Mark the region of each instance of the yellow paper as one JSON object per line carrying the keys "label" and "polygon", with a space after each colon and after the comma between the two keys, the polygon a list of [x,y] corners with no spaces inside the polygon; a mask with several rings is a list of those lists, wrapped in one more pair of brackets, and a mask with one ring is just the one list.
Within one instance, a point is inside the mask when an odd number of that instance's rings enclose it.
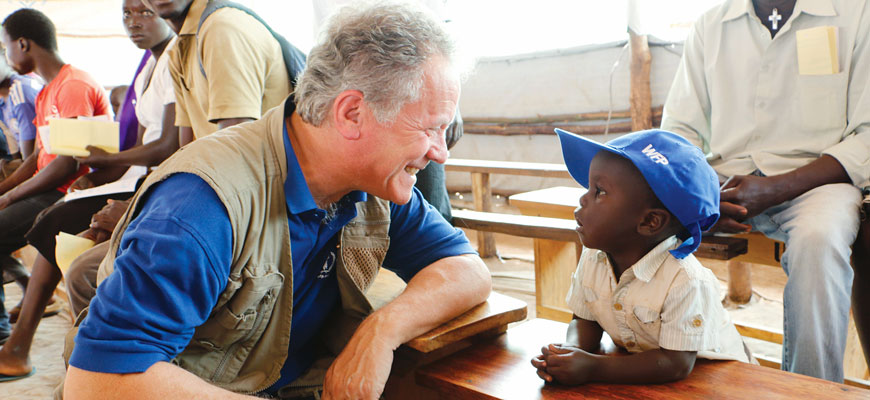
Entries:
{"label": "yellow paper", "polygon": [[56,237],[56,257],[57,265],[64,274],[73,261],[81,254],[95,245],[95,243],[91,240],[73,235],[64,232],[60,232]]}
{"label": "yellow paper", "polygon": [[52,154],[74,156],[89,156],[86,146],[91,145],[116,154],[119,150],[119,123],[112,121],[70,119],[50,119],[49,124],[49,141],[48,151]]}
{"label": "yellow paper", "polygon": [[799,72],[802,75],[822,75],[839,73],[837,28],[832,26],[823,26],[796,31],[796,36]]}

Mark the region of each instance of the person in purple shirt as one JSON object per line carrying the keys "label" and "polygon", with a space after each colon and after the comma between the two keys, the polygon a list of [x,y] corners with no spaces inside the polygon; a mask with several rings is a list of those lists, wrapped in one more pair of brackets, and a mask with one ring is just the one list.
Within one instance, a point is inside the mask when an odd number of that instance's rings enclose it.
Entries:
{"label": "person in purple shirt", "polygon": [[[321,42],[312,49],[295,93],[280,107],[271,109],[262,119],[222,130],[183,148],[151,174],[110,241],[113,251],[100,270],[114,269],[100,284],[78,331],[65,382],[64,398],[242,398],[207,371],[202,376],[183,360],[189,349],[209,359],[221,358],[218,346],[193,334],[205,324],[219,324],[214,310],[229,310],[219,300],[247,287],[230,273],[247,264],[238,247],[280,259],[282,249],[261,236],[260,223],[275,231],[275,216],[286,216],[291,265],[262,265],[269,277],[276,268],[282,271],[283,284],[258,295],[288,300],[281,294],[292,293],[290,331],[280,329],[287,320],[258,322],[242,311],[242,323],[280,327],[253,340],[269,340],[268,354],[243,377],[229,377],[246,392],[275,397],[310,369],[318,355],[327,315],[343,306],[335,264],[339,245],[339,232],[354,220],[353,229],[378,225],[388,230],[388,247],[382,264],[408,283],[400,296],[365,317],[321,378],[323,398],[376,399],[381,395],[392,365],[393,353],[401,344],[462,313],[486,299],[491,287],[490,275],[462,232],[448,224],[414,187],[416,173],[430,162],[446,162],[445,130],[454,118],[460,93],[459,75],[453,59],[453,45],[436,18],[410,5],[377,5],[346,7],[334,17]],[[389,226],[372,219],[355,220],[359,202],[372,202],[388,206]],[[227,337],[217,340],[229,355],[249,339],[243,328],[233,325]],[[279,179],[250,180],[243,178],[276,165]],[[251,218],[229,218],[253,203]],[[379,251],[387,238],[365,239]],[[191,165],[197,174],[179,172],[179,164]],[[226,370],[223,362],[211,364],[215,375]],[[286,308],[270,308],[272,315],[287,315]],[[267,379],[280,367],[276,380]],[[254,143],[241,151],[239,143]],[[253,294],[245,290],[245,305]],[[286,342],[287,350],[273,347]],[[244,202],[252,191],[256,199]]]}

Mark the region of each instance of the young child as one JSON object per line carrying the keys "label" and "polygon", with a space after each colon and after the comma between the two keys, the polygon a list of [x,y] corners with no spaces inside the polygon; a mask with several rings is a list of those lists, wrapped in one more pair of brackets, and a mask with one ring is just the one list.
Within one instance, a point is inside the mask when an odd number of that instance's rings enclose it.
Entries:
{"label": "young child", "polygon": [[[566,300],[575,315],[568,327],[566,344],[549,344],[532,362],[542,380],[567,384],[581,384],[586,382],[657,383],[683,379],[692,371],[696,357],[750,361],[751,357],[720,301],[719,284],[713,273],[701,265],[693,255],[701,240],[701,232],[711,228],[719,217],[719,180],[699,149],[674,133],[658,130],[636,132],[613,140],[603,145],[557,128],[565,162],[573,178],[588,189],[575,213],[578,229],[584,248]],[[598,355],[604,330],[615,344],[632,354],[622,356]]]}

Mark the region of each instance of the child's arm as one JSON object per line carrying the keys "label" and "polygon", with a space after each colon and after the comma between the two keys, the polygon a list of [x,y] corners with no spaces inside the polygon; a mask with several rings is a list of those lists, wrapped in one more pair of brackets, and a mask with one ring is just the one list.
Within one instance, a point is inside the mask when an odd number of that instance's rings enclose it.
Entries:
{"label": "child's arm", "polygon": [[597,322],[584,319],[574,315],[572,320],[569,324],[566,337],[566,344],[578,347],[583,350],[590,353],[599,353],[603,330]]}
{"label": "child's arm", "polygon": [[[597,322],[584,319],[574,315],[572,320],[569,324],[566,336],[566,345],[578,347],[588,352],[595,353],[599,351],[603,330]],[[532,365],[536,367],[538,376],[549,382],[553,380],[552,376],[547,373],[545,360],[550,355],[549,346],[544,346],[541,350],[542,353],[531,360]]]}
{"label": "child's arm", "polygon": [[549,382],[554,381],[565,384],[574,385],[589,382],[601,382],[627,384],[637,384],[660,383],[681,380],[688,376],[692,369],[696,358],[696,351],[675,351],[663,349],[652,350],[625,356],[612,356],[591,354],[578,348],[551,344],[547,350],[549,354],[544,361],[547,375],[552,376],[551,380],[544,378]]}

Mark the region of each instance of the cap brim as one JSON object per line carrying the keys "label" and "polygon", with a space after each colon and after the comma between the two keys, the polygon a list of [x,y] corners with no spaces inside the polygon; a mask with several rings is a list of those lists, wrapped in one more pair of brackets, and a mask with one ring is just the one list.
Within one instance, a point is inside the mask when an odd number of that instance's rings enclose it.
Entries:
{"label": "cap brim", "polygon": [[564,161],[571,176],[584,187],[588,188],[589,172],[591,162],[594,157],[599,151],[605,150],[622,156],[622,152],[612,147],[585,138],[573,133],[555,127],[555,131],[559,137]]}

